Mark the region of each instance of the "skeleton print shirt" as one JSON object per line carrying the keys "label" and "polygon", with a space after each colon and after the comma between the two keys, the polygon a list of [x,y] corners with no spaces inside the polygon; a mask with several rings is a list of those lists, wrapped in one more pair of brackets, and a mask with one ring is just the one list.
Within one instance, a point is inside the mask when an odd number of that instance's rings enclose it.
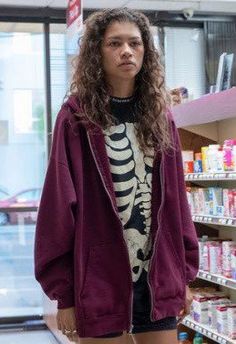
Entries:
{"label": "skeleton print shirt", "polygon": [[151,221],[151,203],[152,175],[153,159],[154,151],[151,150],[147,156],[140,150],[136,134],[138,125],[135,118],[135,100],[133,97],[129,98],[117,98],[111,97],[111,110],[113,115],[117,121],[117,125],[114,125],[104,132],[105,136],[106,149],[108,155],[119,215],[124,229],[123,233],[128,249],[133,281],[134,283],[147,274],[152,247],[150,231]]}

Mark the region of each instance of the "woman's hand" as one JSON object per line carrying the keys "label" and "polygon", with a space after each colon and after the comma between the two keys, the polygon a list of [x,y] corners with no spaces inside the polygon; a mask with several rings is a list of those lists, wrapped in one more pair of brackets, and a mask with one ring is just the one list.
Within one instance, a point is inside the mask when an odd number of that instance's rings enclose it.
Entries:
{"label": "woman's hand", "polygon": [[178,321],[179,324],[184,318],[184,317],[190,314],[191,305],[193,300],[193,297],[189,287],[187,285],[186,288],[186,295],[184,308],[180,311]]}
{"label": "woman's hand", "polygon": [[69,340],[73,342],[78,342],[78,336],[76,328],[75,308],[73,307],[69,308],[63,309],[58,309],[57,315],[56,320],[57,318],[57,325],[59,330],[62,331],[63,334],[66,335]]}

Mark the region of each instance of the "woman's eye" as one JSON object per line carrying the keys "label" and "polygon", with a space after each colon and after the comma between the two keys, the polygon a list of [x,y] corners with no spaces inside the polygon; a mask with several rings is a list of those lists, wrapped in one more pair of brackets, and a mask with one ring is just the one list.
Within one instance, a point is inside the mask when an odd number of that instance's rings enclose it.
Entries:
{"label": "woman's eye", "polygon": [[133,42],[131,42],[131,46],[134,47],[141,45],[141,42],[135,41]]}
{"label": "woman's eye", "polygon": [[121,44],[118,42],[110,42],[110,44],[108,44],[112,47],[117,47]]}

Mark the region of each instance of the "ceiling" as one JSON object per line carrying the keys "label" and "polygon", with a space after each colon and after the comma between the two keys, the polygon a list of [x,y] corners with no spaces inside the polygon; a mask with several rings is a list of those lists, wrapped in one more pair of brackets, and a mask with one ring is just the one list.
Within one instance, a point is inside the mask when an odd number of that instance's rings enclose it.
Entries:
{"label": "ceiling", "polygon": [[[206,13],[219,13],[236,14],[236,0],[169,0],[116,0],[114,3],[110,0],[83,0],[84,8],[90,9],[97,8],[107,8],[125,6],[132,8],[143,10],[159,10],[166,11],[164,10],[175,11],[181,11],[186,8],[191,8],[195,11],[199,13],[205,12]],[[66,8],[68,0],[4,0],[0,0],[0,6],[30,7],[45,7],[47,6],[55,8]]]}

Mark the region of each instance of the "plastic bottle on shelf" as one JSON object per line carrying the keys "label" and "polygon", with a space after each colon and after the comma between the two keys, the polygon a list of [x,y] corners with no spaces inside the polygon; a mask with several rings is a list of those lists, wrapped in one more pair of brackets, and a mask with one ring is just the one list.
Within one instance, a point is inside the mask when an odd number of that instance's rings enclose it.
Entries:
{"label": "plastic bottle on shelf", "polygon": [[193,340],[193,344],[203,344],[203,338],[202,334],[197,332],[195,335],[194,339]]}
{"label": "plastic bottle on shelf", "polygon": [[190,340],[189,342],[189,337],[187,332],[180,332],[178,335],[178,343],[181,344],[191,344]]}
{"label": "plastic bottle on shelf", "polygon": [[212,173],[213,172],[217,172],[218,162],[217,164],[218,150],[220,149],[220,145],[216,144],[211,144],[213,145],[209,145],[209,148],[207,152],[208,170],[208,172]]}

